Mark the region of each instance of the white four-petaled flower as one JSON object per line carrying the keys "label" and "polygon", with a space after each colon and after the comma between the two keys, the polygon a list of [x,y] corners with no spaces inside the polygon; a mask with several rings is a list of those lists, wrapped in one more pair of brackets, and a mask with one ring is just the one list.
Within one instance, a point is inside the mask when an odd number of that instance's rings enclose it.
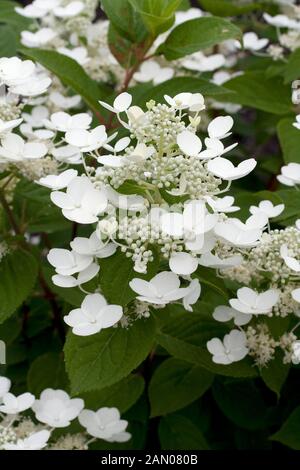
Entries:
{"label": "white four-petaled flower", "polygon": [[82,399],[78,398],[71,399],[65,391],[61,390],[55,390],[50,388],[44,390],[41,394],[39,399],[36,400],[32,407],[37,420],[54,428],[61,428],[69,426],[72,420],[78,417],[84,406],[84,402]]}
{"label": "white four-petaled flower", "polygon": [[225,336],[222,342],[219,338],[214,338],[207,342],[207,348],[209,352],[213,355],[212,359],[214,363],[219,364],[227,365],[241,360],[248,354],[248,350],[247,345],[246,336],[244,332],[237,330],[233,330]]}
{"label": "white four-petaled flower", "polygon": [[105,440],[109,442],[125,442],[129,440],[131,436],[126,430],[128,423],[126,420],[120,419],[120,414],[118,408],[110,408],[104,407],[95,412],[91,410],[84,409],[79,416],[79,421],[82,426],[86,428],[87,433],[94,437]]}
{"label": "white four-petaled flower", "polygon": [[237,298],[229,300],[231,307],[239,312],[247,314],[257,315],[264,314],[269,314],[278,301],[279,299],[279,291],[274,289],[270,289],[262,293],[258,293],[254,290],[247,287],[244,287],[237,290]]}
{"label": "white four-petaled flower", "polygon": [[111,327],[119,321],[123,314],[123,310],[121,306],[117,305],[108,305],[103,295],[95,293],[97,294],[91,294],[86,296],[80,308],[72,310],[68,315],[64,317],[64,321],[71,327],[74,334],[81,336],[87,336],[95,334],[99,332],[103,329]]}

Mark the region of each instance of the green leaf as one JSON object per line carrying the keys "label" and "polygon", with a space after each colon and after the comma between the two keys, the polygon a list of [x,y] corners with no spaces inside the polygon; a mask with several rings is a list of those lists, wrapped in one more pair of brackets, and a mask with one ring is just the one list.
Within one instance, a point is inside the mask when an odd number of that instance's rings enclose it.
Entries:
{"label": "green leaf", "polygon": [[296,219],[299,218],[300,213],[299,200],[299,191],[296,189],[283,189],[285,190],[280,190],[275,193],[280,198],[282,202],[286,206],[284,212],[278,216],[276,220],[283,225],[293,225]]}
{"label": "green leaf", "polygon": [[293,162],[300,163],[300,154],[299,150],[300,146],[300,131],[293,126],[294,118],[285,118],[280,120],[278,124],[277,129],[278,136],[283,154],[284,162],[287,163]]}
{"label": "green leaf", "polygon": [[114,28],[119,34],[119,36],[123,38],[131,43],[139,43],[143,41],[147,35],[147,32],[141,20],[141,17],[138,12],[134,9],[129,0],[102,0],[101,3],[104,10],[111,24]]}
{"label": "green leaf", "polygon": [[142,275],[134,271],[133,266],[133,262],[131,258],[127,258],[125,254],[118,252],[116,254],[109,258],[101,260],[100,267],[101,265],[101,272],[100,279],[101,289],[108,302],[120,305],[125,306],[136,297],[136,293],[132,291],[129,285],[130,280],[136,277],[148,280],[152,278],[157,273],[159,262],[158,256],[156,256],[153,262],[149,263],[147,273],[146,275]]}
{"label": "green leaf", "polygon": [[175,20],[175,13],[179,6],[180,6],[181,0],[129,0],[131,4],[141,16],[146,26],[151,34],[153,38],[166,31],[172,26]]}
{"label": "green leaf", "polygon": [[209,268],[199,267],[196,272],[195,274],[201,283],[207,286],[211,289],[215,291],[219,294],[227,301],[228,299],[228,292],[222,278],[218,277],[215,270]]}
{"label": "green leaf", "polygon": [[228,20],[216,17],[204,17],[202,18],[198,18],[187,21],[174,28],[163,44],[159,47],[158,52],[163,54],[168,60],[174,60],[204,49],[214,46],[228,39],[234,38],[239,39],[242,35],[241,30]]}
{"label": "green leaf", "polygon": [[280,77],[267,78],[264,72],[259,71],[249,71],[232,79],[225,83],[224,87],[233,92],[232,94],[224,97],[225,98],[218,97],[218,101],[227,101],[259,109],[268,112],[280,115],[287,114],[291,111],[290,87],[284,85]]}
{"label": "green leaf", "polygon": [[55,51],[49,50],[35,49],[21,49],[20,52],[27,57],[39,63],[54,74],[65,84],[69,86],[82,97],[88,106],[98,114],[100,110],[99,100],[106,100],[111,91],[104,84],[99,84],[90,78],[81,66],[74,60]]}
{"label": "green leaf", "polygon": [[16,32],[11,25],[0,25],[0,57],[10,57],[15,56],[17,51],[18,41]]}
{"label": "green leaf", "polygon": [[269,362],[267,366],[262,368],[260,372],[261,377],[269,389],[275,393],[279,399],[281,389],[287,379],[289,373],[290,367],[288,364],[283,364],[283,353],[280,351],[276,351],[274,359],[270,362]]}
{"label": "green leaf", "polygon": [[38,397],[43,390],[47,388],[61,389],[65,390],[68,389],[68,378],[66,373],[62,354],[54,353],[51,352],[43,355],[34,360],[30,367],[27,378],[28,391],[29,391]]}
{"label": "green leaf", "polygon": [[71,384],[72,393],[77,395],[83,392],[94,390],[99,390],[114,384],[134,370],[146,357],[153,345],[155,330],[155,322],[153,318],[145,320],[137,320],[128,330],[120,327],[116,328],[110,328],[102,331],[96,335],[85,337],[76,336],[70,333],[67,338],[65,349],[66,366]]}
{"label": "green leaf", "polygon": [[291,81],[299,79],[300,58],[300,50],[298,47],[289,57],[288,62],[286,66],[285,73],[284,72],[285,83],[290,83]]}
{"label": "green leaf", "polygon": [[167,94],[173,96],[183,91],[188,91],[194,93],[200,92],[205,96],[214,96],[221,95],[222,97],[227,94],[231,96],[231,92],[230,92],[223,87],[214,84],[207,80],[201,78],[187,77],[177,77],[169,80],[163,83],[153,87],[145,93],[141,94],[138,99],[136,103],[142,106],[147,102],[153,99],[157,102],[161,102],[164,101],[164,95]]}
{"label": "green leaf", "polygon": [[173,358],[171,358],[164,361],[155,371],[152,377],[149,387],[149,397],[151,405],[151,416],[159,416],[176,411],[188,405],[204,394],[209,388],[213,381],[213,375],[209,372],[195,365]]}
{"label": "green leaf", "polygon": [[288,418],[283,424],[281,428],[274,434],[269,438],[272,440],[280,442],[280,443],[289,447],[295,450],[300,450],[300,406],[295,408]]}
{"label": "green leaf", "polygon": [[215,321],[211,318],[205,318],[205,311],[200,314],[192,313],[187,314],[185,311],[185,314],[173,316],[167,324],[162,327],[156,338],[159,344],[163,347],[173,356],[177,358],[197,365],[209,371],[217,374],[235,377],[252,377],[257,375],[256,369],[252,366],[251,362],[248,358],[241,361],[225,366],[213,363],[211,355],[206,348],[206,342],[214,337],[218,337],[222,338],[228,331],[227,327]]}
{"label": "green leaf", "polygon": [[185,417],[178,414],[172,414],[161,419],[159,427],[159,434],[162,450],[209,450],[209,447],[202,433],[194,423]]}
{"label": "green leaf", "polygon": [[0,11],[0,23],[11,25],[14,29],[14,30],[18,32],[24,30],[28,30],[33,22],[33,20],[22,16],[15,11],[15,7],[20,7],[20,4],[11,0],[1,0]]}
{"label": "green leaf", "polygon": [[227,418],[231,420],[235,425],[246,429],[253,430],[264,428],[268,425],[268,417],[269,411],[258,389],[255,385],[253,381],[230,381],[226,378],[222,383],[221,380],[215,381],[213,388],[213,395],[218,405]]}
{"label": "green leaf", "polygon": [[91,392],[81,395],[85,402],[85,407],[91,409],[96,410],[102,407],[117,407],[121,413],[125,412],[135,404],[143,392],[145,384],[144,385],[144,380],[141,376],[132,374],[119,382],[109,387],[104,388],[100,391]]}
{"label": "green leaf", "polygon": [[28,296],[34,287],[36,281],[38,270],[38,266],[36,260],[33,255],[24,249],[19,248],[13,251],[4,256],[0,263],[0,323],[3,323],[8,317],[12,315]]}
{"label": "green leaf", "polygon": [[239,0],[198,0],[201,6],[207,11],[215,15],[224,17],[229,16],[235,16],[248,13],[253,11],[259,9],[260,7],[259,3],[253,2],[248,3],[248,2],[243,5]]}

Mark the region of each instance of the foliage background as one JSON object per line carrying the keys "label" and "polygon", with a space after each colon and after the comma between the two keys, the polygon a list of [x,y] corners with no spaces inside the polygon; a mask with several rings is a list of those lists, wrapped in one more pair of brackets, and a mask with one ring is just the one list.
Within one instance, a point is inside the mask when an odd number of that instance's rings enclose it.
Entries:
{"label": "foliage background", "polygon": [[[14,382],[14,392],[19,393],[28,390],[37,395],[47,386],[63,388],[82,397],[88,407],[117,406],[128,421],[134,439],[123,445],[99,443],[94,448],[159,449],[276,449],[283,450],[287,447],[300,450],[300,376],[298,367],[289,368],[272,364],[268,370],[256,371],[246,360],[243,365],[221,366],[212,365],[204,346],[205,342],[213,336],[222,334],[224,327],[211,320],[211,311],[228,297],[231,286],[218,281],[212,273],[198,272],[205,290],[194,313],[183,317],[182,311],[173,306],[167,307],[144,325],[137,322],[129,331],[102,332],[100,338],[75,338],[69,334],[63,356],[62,349],[67,334],[61,318],[71,307],[80,305],[83,295],[77,290],[63,290],[51,284],[51,269],[35,248],[30,251],[20,241],[19,248],[0,265],[0,336],[7,344],[7,366],[0,366],[0,374],[7,374]],[[300,216],[299,196],[294,189],[281,189],[276,182],[276,175],[283,162],[300,161],[299,147],[300,138],[291,127],[295,112],[290,101],[291,80],[298,78],[298,62],[285,65],[273,63],[271,59],[247,57],[238,65],[245,71],[244,78],[233,80],[225,86],[237,94],[229,100],[245,105],[235,121],[235,136],[241,148],[239,157],[255,155],[260,165],[255,173],[233,187],[238,204],[245,208],[263,198],[286,203],[285,216],[276,221],[275,227],[285,227]],[[44,247],[67,245],[72,236],[69,225],[49,202],[48,191],[25,181],[19,182],[13,203],[14,212],[28,232],[42,234]],[[114,260],[118,275],[113,277],[110,270],[103,282],[108,294],[115,295],[130,269],[126,261],[119,257]],[[236,16],[232,22],[243,28],[260,26],[254,15]],[[276,325],[278,335],[288,327],[281,319]],[[151,96],[164,94],[161,87],[150,91]],[[265,7],[266,2],[259,2],[258,16]],[[48,60],[35,54],[35,58],[42,63]],[[212,5],[213,1],[200,2],[201,6]],[[104,261],[102,269],[105,274],[105,263],[114,262],[109,259]],[[170,95],[176,90],[168,89]],[[86,368],[92,362],[93,368]]]}

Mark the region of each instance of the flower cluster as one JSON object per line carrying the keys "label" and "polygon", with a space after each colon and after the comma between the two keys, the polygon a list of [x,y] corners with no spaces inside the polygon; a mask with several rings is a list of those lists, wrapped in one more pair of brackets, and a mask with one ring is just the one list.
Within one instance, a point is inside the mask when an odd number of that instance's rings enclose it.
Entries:
{"label": "flower cluster", "polygon": [[[254,159],[245,160],[236,166],[223,156],[238,144],[225,145],[223,141],[230,136],[234,120],[229,116],[220,116],[211,121],[207,129],[208,136],[202,140],[196,134],[205,104],[202,94],[182,93],[174,97],[165,96],[166,104],[148,102],[146,111],[132,104],[132,96],[125,92],[117,97],[112,105],[100,103],[117,116],[129,135],[113,143],[116,133],[109,137],[103,124],[91,129],[91,117],[85,113],[72,115],[62,112],[54,113],[44,120],[44,127],[55,136],[61,133],[66,144],[55,146],[56,153],[71,148],[85,168],[84,175],[71,168],[57,175],[49,175],[40,179],[38,183],[51,189],[51,201],[61,209],[64,217],[76,224],[93,225],[93,230],[89,238],[77,237],[70,243],[70,249],[51,249],[47,258],[57,273],[52,278],[54,284],[66,288],[82,286],[100,274],[101,258],[111,257],[118,249],[132,259],[135,273],[144,274],[156,255],[167,262],[170,271],[162,271],[149,281],[136,277],[130,283],[131,288],[137,295],[136,308],[149,304],[160,308],[171,302],[181,301],[187,310],[192,310],[192,306],[198,300],[201,289],[198,279],[192,277],[199,265],[215,267],[218,262],[223,265],[234,266],[241,261],[239,255],[220,260],[212,251],[226,236],[235,247],[248,247],[256,243],[267,223],[267,217],[256,213],[244,224],[226,214],[238,210],[231,196],[217,197],[229,189],[231,181],[245,176],[252,171],[256,164]],[[80,308],[73,311],[65,317],[65,321],[77,335],[90,335],[117,324],[128,325],[128,312],[124,312],[121,306],[108,304],[99,289],[94,293],[88,293]],[[128,184],[133,193],[124,195],[120,192],[123,184]],[[137,317],[149,315],[149,310],[143,306]],[[9,139],[16,139],[13,134],[8,134]]]}
{"label": "flower cluster", "polygon": [[[131,436],[126,430],[128,422],[120,418],[120,414],[117,408],[111,408],[103,407],[96,411],[84,409],[84,401],[79,398],[71,398],[64,390],[45,389],[37,400],[32,394],[27,392],[17,396],[10,392],[11,381],[5,377],[0,377],[0,450],[7,450],[88,450],[88,445],[100,439],[109,442],[127,442]],[[66,434],[56,438],[51,435],[57,429],[68,428],[77,417],[84,431],[76,434]]]}

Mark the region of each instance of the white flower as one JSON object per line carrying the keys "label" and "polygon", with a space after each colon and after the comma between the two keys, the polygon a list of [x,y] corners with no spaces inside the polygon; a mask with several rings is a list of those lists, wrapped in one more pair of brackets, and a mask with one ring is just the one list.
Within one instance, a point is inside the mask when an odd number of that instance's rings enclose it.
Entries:
{"label": "white flower", "polygon": [[2,121],[4,120],[0,119],[0,136],[2,137],[16,127],[20,125],[23,120],[22,118],[13,120],[7,121]]}
{"label": "white flower", "polygon": [[237,75],[235,74],[230,74],[228,71],[222,70],[214,73],[212,80],[212,82],[218,85],[221,85],[225,83]]}
{"label": "white flower", "polygon": [[128,422],[125,420],[120,419],[120,414],[117,408],[110,408],[104,407],[95,412],[86,409],[81,412],[78,419],[81,425],[86,429],[87,433],[94,437],[105,440],[109,442],[125,442],[129,440],[131,436],[128,432],[125,432]]}
{"label": "white flower", "polygon": [[54,148],[51,152],[54,158],[59,161],[71,164],[78,164],[82,163],[82,154],[81,154],[79,149],[78,148],[71,145],[65,145],[65,146]]}
{"label": "white flower", "polygon": [[145,119],[146,114],[140,107],[136,106],[132,106],[128,108],[127,112],[127,116],[131,125],[132,124],[142,123]]}
{"label": "white flower", "polygon": [[235,218],[228,219],[228,221],[232,222],[234,224],[239,228],[242,230],[246,231],[260,229],[264,229],[266,226],[268,222],[268,217],[265,212],[258,211],[247,219],[245,223],[241,222],[239,219]]}
{"label": "white flower", "polygon": [[203,14],[203,12],[198,8],[189,8],[188,10],[184,11],[177,11],[175,14],[175,25],[177,26],[187,21],[201,17]]}
{"label": "white flower", "polygon": [[59,191],[51,192],[51,199],[54,204],[61,208],[64,216],[69,220],[84,224],[89,224],[98,222],[98,216],[105,211],[107,204],[107,198],[104,192],[94,188],[94,186],[87,177],[83,176],[72,179],[68,186],[66,193]]}
{"label": "white flower", "polygon": [[56,274],[57,275],[52,276],[52,282],[56,285],[63,288],[71,288],[80,286],[88,282],[96,276],[100,270],[100,266],[96,263],[91,263],[87,268],[82,271],[76,276]]}
{"label": "white flower", "polygon": [[76,0],[71,2],[65,6],[57,6],[53,11],[54,15],[60,18],[70,18],[75,16],[82,12],[84,8],[84,3]]}
{"label": "white flower", "polygon": [[233,320],[235,325],[240,326],[246,325],[247,324],[251,321],[252,317],[252,315],[242,313],[230,307],[223,305],[216,307],[213,313],[213,318],[217,321],[222,322],[226,322],[232,320]]}
{"label": "white flower", "polygon": [[287,266],[292,270],[296,272],[300,272],[300,263],[297,259],[290,255],[288,248],[286,245],[282,245],[280,250],[280,254],[284,261]]}
{"label": "white flower", "polygon": [[72,129],[67,131],[65,137],[66,142],[75,147],[79,148],[81,152],[91,152],[100,148],[106,143],[107,139],[107,134],[104,126],[100,125],[90,131],[83,129]]}
{"label": "white flower", "polygon": [[185,309],[186,310],[191,312],[193,311],[192,306],[193,305],[197,302],[200,296],[201,292],[201,286],[198,279],[193,279],[188,287],[189,291],[183,298],[183,305]]}
{"label": "white flower", "polygon": [[278,175],[277,178],[281,183],[290,186],[294,186],[298,184],[300,184],[300,164],[296,163],[290,163],[287,165],[282,167],[281,170],[281,175]]}
{"label": "white flower", "polygon": [[277,217],[278,216],[283,212],[284,208],[284,204],[281,204],[274,206],[271,201],[267,200],[264,200],[259,203],[258,207],[256,206],[250,206],[250,210],[249,208],[251,214],[256,214],[261,212],[267,216],[269,218]]}
{"label": "white flower", "polygon": [[106,186],[105,191],[107,197],[110,203],[115,207],[123,210],[130,211],[142,211],[145,207],[145,200],[143,196],[135,195],[136,194],[127,195],[121,194],[116,191],[110,186]]}
{"label": "white flower", "polygon": [[30,393],[24,393],[18,396],[16,396],[11,393],[6,393],[2,398],[3,403],[0,407],[0,413],[11,414],[17,414],[21,412],[26,410],[32,406],[36,398]]}
{"label": "white flower", "polygon": [[296,288],[298,289],[294,289],[291,293],[293,300],[294,300],[299,303],[300,303],[300,288]]}
{"label": "white flower", "polygon": [[72,59],[82,66],[87,64],[90,60],[90,57],[88,57],[88,52],[86,48],[84,47],[77,47],[73,49],[69,49],[64,47],[60,47],[57,49],[60,54],[67,56]]}
{"label": "white flower", "polygon": [[56,32],[50,28],[41,28],[41,29],[34,33],[30,31],[22,31],[21,34],[21,43],[25,46],[31,48],[40,47],[44,46],[51,41],[57,36],[57,32]]}
{"label": "white flower", "polygon": [[27,96],[28,97],[33,97],[45,93],[51,84],[52,82],[51,78],[43,75],[36,75],[31,78],[25,82],[15,85],[9,87],[10,92],[19,95]]}
{"label": "white flower", "polygon": [[252,229],[246,230],[240,227],[234,220],[229,219],[224,222],[217,223],[214,229],[215,234],[226,241],[232,245],[239,247],[250,247],[255,246],[262,235],[262,229]]}
{"label": "white flower", "polygon": [[99,258],[104,258],[112,256],[116,252],[117,246],[113,243],[104,244],[98,237],[96,232],[93,232],[91,236],[88,238],[81,237],[77,237],[70,243],[71,247],[74,251],[80,255],[91,256]]}
{"label": "white flower", "polygon": [[90,266],[93,261],[93,256],[89,255],[85,255],[79,254],[72,250],[72,251],[66,249],[54,248],[49,251],[47,258],[49,262],[55,269],[57,274],[60,274],[64,276],[70,276],[76,273],[83,271]]}
{"label": "white flower", "polygon": [[195,200],[185,204],[183,214],[173,212],[162,214],[160,222],[162,230],[165,234],[179,238],[185,237],[187,241],[192,241],[197,235],[201,235],[213,229],[218,220],[218,214],[208,214],[204,201],[200,200]]}
{"label": "white flower", "polygon": [[171,106],[177,109],[188,109],[192,112],[198,112],[205,109],[205,104],[203,95],[199,93],[194,93],[184,92],[179,94],[178,94],[172,98],[168,95],[165,95],[164,97],[167,103]]}
{"label": "white flower", "polygon": [[11,443],[5,444],[4,447],[5,450],[40,450],[47,446],[47,441],[48,441],[51,433],[47,430],[43,430],[32,434],[28,437],[23,439],[18,439],[16,443],[15,444]]}
{"label": "white flower", "polygon": [[207,160],[214,158],[215,158],[229,152],[230,151],[235,148],[238,144],[238,143],[231,144],[230,146],[226,147],[224,145],[221,140],[220,140],[216,138],[206,138],[205,141],[206,149],[201,152],[198,156],[200,159]]}
{"label": "white flower", "polygon": [[99,101],[100,104],[107,109],[112,112],[118,114],[126,111],[130,108],[132,101],[132,97],[129,93],[125,92],[117,96],[112,106],[102,101]]}
{"label": "white flower", "polygon": [[31,126],[29,124],[25,123],[20,125],[20,129],[21,133],[26,137],[31,140],[36,141],[43,141],[52,139],[55,135],[53,131],[42,129],[33,130]]}
{"label": "white flower", "polygon": [[237,206],[233,206],[234,202],[235,202],[234,197],[230,196],[226,196],[222,198],[217,198],[213,199],[212,197],[208,196],[207,195],[206,200],[209,205],[214,211],[214,212],[229,213],[235,212],[241,209]]}
{"label": "white flower", "polygon": [[186,130],[177,135],[177,144],[182,152],[187,155],[190,156],[194,157],[198,156],[201,151],[202,147],[202,143],[199,137],[190,131]]}
{"label": "white flower", "polygon": [[29,79],[33,76],[36,70],[36,66],[31,60],[27,60],[23,61],[16,57],[12,57],[8,58],[3,56],[0,60],[0,83],[4,83],[8,86],[17,85],[24,82]]}
{"label": "white flower", "polygon": [[263,16],[265,20],[267,23],[280,28],[282,27],[285,28],[296,29],[296,30],[300,29],[300,23],[295,20],[291,19],[285,15],[280,14],[272,17],[268,13],[264,13]]}
{"label": "white flower", "polygon": [[254,290],[247,287],[244,287],[237,290],[237,299],[230,299],[229,302],[232,308],[242,313],[255,315],[271,313],[273,307],[275,306],[279,299],[279,292],[274,289],[270,289],[262,293],[258,293]]}
{"label": "white flower", "polygon": [[35,0],[30,4],[23,8],[20,7],[16,7],[15,10],[17,13],[25,17],[32,18],[41,18],[45,16],[50,11],[54,8],[60,5],[62,0]]}
{"label": "white flower", "polygon": [[219,116],[211,121],[209,125],[207,130],[210,138],[214,139],[218,139],[221,140],[231,134],[230,131],[232,129],[234,122],[232,117],[230,116]]}
{"label": "white flower", "polygon": [[84,401],[79,398],[71,399],[65,391],[48,388],[43,391],[40,396],[40,399],[36,400],[32,407],[37,420],[54,428],[60,428],[69,426],[72,420],[78,417],[84,406]]}
{"label": "white flower", "polygon": [[131,140],[129,137],[126,137],[119,139],[115,144],[114,146],[108,145],[108,144],[104,146],[104,148],[115,153],[118,153],[124,150],[130,145]]}
{"label": "white flower", "polygon": [[255,167],[257,163],[253,158],[246,160],[242,162],[235,168],[232,162],[222,157],[218,157],[212,160],[209,160],[207,166],[209,171],[214,175],[224,180],[231,181],[241,178],[247,175],[252,172]]}
{"label": "white flower", "polygon": [[78,95],[64,97],[61,93],[57,92],[51,92],[49,95],[49,99],[53,104],[59,108],[64,109],[68,109],[76,107],[80,104],[82,98]]}
{"label": "white flower", "polygon": [[187,275],[191,274],[197,270],[198,264],[198,259],[190,254],[189,253],[181,252],[175,252],[171,254],[169,261],[169,266],[172,272],[179,275]]}
{"label": "white flower", "polygon": [[37,106],[33,107],[30,114],[28,113],[23,112],[22,114],[23,120],[24,118],[25,123],[29,124],[32,128],[39,128],[43,126],[43,124],[44,120],[48,118],[49,114],[49,111],[47,107],[40,105],[41,106]]}
{"label": "white flower", "polygon": [[3,396],[9,392],[11,386],[11,382],[10,379],[6,378],[7,377],[0,376],[0,403]]}
{"label": "white flower", "polygon": [[20,136],[16,134],[11,133],[2,137],[2,144],[0,147],[0,160],[2,157],[2,160],[19,161],[30,159],[38,159],[44,157],[48,152],[47,146],[41,143],[33,142],[26,143]]}
{"label": "white flower", "polygon": [[72,180],[76,177],[78,173],[76,170],[70,169],[65,171],[58,175],[47,175],[46,177],[42,177],[39,181],[36,181],[39,185],[44,186],[53,190],[60,190],[66,188]]}
{"label": "white flower", "polygon": [[85,130],[89,128],[92,121],[92,117],[86,113],[82,113],[76,114],[72,116],[65,112],[58,112],[52,114],[50,120],[44,120],[44,124],[51,129],[53,129],[62,132],[66,132],[72,130],[84,129]]}
{"label": "white flower", "polygon": [[128,155],[126,155],[126,161],[129,162],[139,163],[143,163],[152,156],[155,151],[154,147],[152,146],[148,146],[143,143],[141,143],[136,145],[135,149]]}
{"label": "white flower", "polygon": [[291,346],[292,346],[292,356],[291,358],[292,362],[294,365],[298,365],[300,362],[300,341],[298,340],[299,341],[294,341]]}
{"label": "white flower", "polygon": [[202,72],[213,71],[221,67],[225,64],[225,57],[221,54],[214,54],[206,56],[200,51],[199,51],[181,60],[181,63],[184,68],[195,71]]}
{"label": "white flower", "polygon": [[219,258],[217,255],[213,255],[210,251],[209,253],[205,253],[201,255],[199,262],[200,266],[210,267],[216,269],[220,269],[222,270],[237,266],[241,264],[243,260],[242,256],[241,255],[237,255],[233,256],[223,259]]}
{"label": "white flower", "polygon": [[135,278],[130,281],[129,285],[133,291],[139,294],[138,299],[145,302],[161,305],[167,304],[170,302],[181,299],[190,292],[189,288],[180,288],[180,282],[179,278],[175,273],[164,271],[153,277],[149,282],[138,278]]}
{"label": "white flower", "polygon": [[[262,49],[269,43],[269,39],[263,38],[259,39],[256,33],[254,32],[246,32],[243,36],[243,45],[245,50],[256,51],[258,51]],[[235,44],[240,50],[241,46],[240,41],[236,41]]]}
{"label": "white flower", "polygon": [[169,67],[161,67],[156,61],[152,60],[147,61],[142,63],[141,67],[140,67],[139,71],[134,74],[133,78],[138,82],[145,83],[143,82],[153,81],[153,85],[157,85],[173,77],[175,72],[173,68]]}
{"label": "white flower", "polygon": [[121,306],[117,305],[108,305],[103,295],[95,293],[97,294],[93,294],[87,295],[82,303],[80,308],[72,310],[67,316],[64,316],[64,320],[66,324],[72,327],[72,332],[76,335],[83,336],[87,336],[95,334],[99,332],[103,329],[111,327],[119,321],[123,314],[123,310]]}
{"label": "white flower", "polygon": [[293,126],[298,129],[300,129],[300,114],[296,115],[296,122],[293,123]]}
{"label": "white flower", "polygon": [[213,355],[212,359],[214,363],[227,365],[241,360],[248,354],[248,349],[246,345],[246,337],[245,333],[237,330],[233,330],[228,334],[224,336],[223,342],[218,338],[214,338],[207,342],[207,348],[209,352]]}

